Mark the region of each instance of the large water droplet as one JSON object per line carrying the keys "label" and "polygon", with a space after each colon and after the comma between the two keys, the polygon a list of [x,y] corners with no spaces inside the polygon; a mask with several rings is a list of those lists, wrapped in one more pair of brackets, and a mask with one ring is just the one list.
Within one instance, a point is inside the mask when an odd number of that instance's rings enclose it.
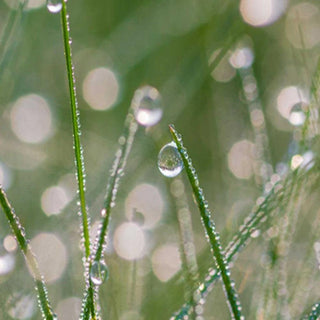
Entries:
{"label": "large water droplet", "polygon": [[49,12],[54,13],[59,13],[61,11],[62,7],[62,1],[60,0],[47,0],[47,8]]}
{"label": "large water droplet", "polygon": [[163,112],[162,109],[162,100],[160,94],[156,88],[149,86],[144,86],[139,88],[135,91],[134,96],[132,101],[133,107],[135,110],[135,118],[137,122],[141,125],[148,127],[148,126],[152,126],[156,124],[161,120]]}
{"label": "large water droplet", "polygon": [[92,265],[91,267],[90,274],[90,278],[94,285],[101,285],[108,277],[108,271],[107,267],[104,262],[95,261]]}
{"label": "large water droplet", "polygon": [[291,108],[289,117],[289,121],[292,125],[297,126],[301,126],[304,122],[306,117],[305,114],[304,109],[307,107],[302,102],[298,102],[300,103],[297,103]]}
{"label": "large water droplet", "polygon": [[163,175],[167,177],[171,177],[171,178],[176,176],[182,171],[183,167],[183,162],[180,154],[175,143],[176,142],[171,142],[167,144],[160,150],[158,157],[158,167],[160,171]]}

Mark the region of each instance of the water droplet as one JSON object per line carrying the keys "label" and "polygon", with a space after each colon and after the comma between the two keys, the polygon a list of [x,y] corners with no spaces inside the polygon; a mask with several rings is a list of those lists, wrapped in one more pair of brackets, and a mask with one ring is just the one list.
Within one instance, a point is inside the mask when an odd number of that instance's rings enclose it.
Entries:
{"label": "water droplet", "polygon": [[175,143],[176,142],[171,142],[167,144],[160,150],[158,157],[158,167],[160,171],[164,176],[169,177],[171,178],[176,176],[182,171],[183,167],[183,162],[179,152]]}
{"label": "water droplet", "polygon": [[95,261],[92,265],[90,272],[90,278],[92,282],[96,285],[101,285],[108,277],[108,271],[107,267],[104,262]]}
{"label": "water droplet", "polygon": [[292,125],[297,126],[301,126],[304,122],[306,117],[305,114],[304,110],[306,107],[304,103],[300,102],[298,103],[296,103],[291,109],[289,117],[289,121]]}
{"label": "water droplet", "polygon": [[147,127],[152,126],[156,124],[161,120],[163,112],[162,109],[162,100],[160,94],[156,88],[149,86],[144,86],[139,88],[135,91],[134,96],[132,101],[132,105],[135,110],[135,119],[139,124]]}
{"label": "water droplet", "polygon": [[47,0],[47,8],[49,12],[54,13],[59,13],[61,11],[62,7],[62,1],[60,0]]}

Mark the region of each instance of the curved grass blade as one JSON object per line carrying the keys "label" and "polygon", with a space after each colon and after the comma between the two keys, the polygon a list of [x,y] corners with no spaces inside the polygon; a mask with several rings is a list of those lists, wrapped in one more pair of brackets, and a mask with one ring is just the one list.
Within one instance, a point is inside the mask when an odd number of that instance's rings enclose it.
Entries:
{"label": "curved grass blade", "polygon": [[211,213],[209,209],[202,190],[199,186],[198,178],[191,159],[188,154],[186,149],[183,144],[181,135],[176,131],[173,125],[169,126],[172,135],[183,161],[187,174],[189,180],[199,208],[202,221],[204,225],[213,253],[217,267],[221,273],[222,281],[228,303],[230,308],[230,312],[233,318],[237,320],[243,320],[244,316],[242,315],[240,302],[236,291],[234,287],[234,283],[230,277],[230,272],[228,263],[223,253],[218,232],[216,231],[214,222],[211,217]]}
{"label": "curved grass blade", "polygon": [[[280,203],[287,202],[291,195],[291,186],[301,179],[305,179],[307,180],[320,170],[315,164],[309,171],[305,172],[305,170],[297,171],[298,170],[293,171],[281,182],[276,183],[264,200],[259,199],[259,204],[254,207],[251,214],[247,217],[245,219],[239,230],[228,245],[225,251],[226,253],[226,259],[227,263],[231,263],[235,259],[237,255],[245,246],[251,238],[251,235],[255,230],[260,229],[273,217],[278,210]],[[216,280],[220,279],[220,274],[218,270],[211,268],[208,271],[204,281],[200,284],[199,289],[202,299],[205,299],[210,291],[211,291]],[[190,300],[179,309],[170,320],[183,320],[185,316],[189,316],[192,305]]]}
{"label": "curved grass blade", "polygon": [[69,17],[66,4],[67,0],[63,0],[62,3],[61,18],[61,22],[63,34],[64,45],[69,88],[73,133],[76,170],[76,175],[78,184],[78,188],[81,222],[81,240],[84,246],[84,257],[85,277],[86,287],[91,289],[87,292],[90,294],[89,300],[92,317],[95,318],[94,295],[93,296],[92,284],[89,276],[90,262],[90,257],[91,249],[89,232],[90,224],[86,203],[85,194],[86,187],[85,184],[85,169],[83,151],[80,139],[81,132],[80,129],[80,113],[79,111],[76,93],[76,87],[73,62],[72,61],[72,56],[71,45],[72,41],[70,35]]}
{"label": "curved grass blade", "polygon": [[[119,139],[120,146],[117,152],[113,165],[107,186],[103,209],[102,208],[101,215],[102,219],[97,237],[93,246],[93,251],[91,263],[100,261],[103,257],[104,250],[106,245],[106,240],[110,217],[111,210],[114,207],[121,177],[124,175],[124,171],[126,164],[138,126],[134,117],[134,107],[131,105],[125,120],[123,132]],[[82,305],[81,320],[85,320],[89,319],[88,311],[89,297],[88,291],[86,293]],[[90,290],[93,290],[91,285]]]}
{"label": "curved grass blade", "polygon": [[33,275],[34,281],[35,281],[37,294],[39,305],[43,319],[48,320],[57,320],[57,316],[53,312],[48,298],[47,291],[43,278],[40,272],[36,258],[32,251],[28,241],[26,238],[25,231],[20,222],[19,219],[9,201],[6,194],[0,185],[0,203],[3,210],[7,218],[14,235],[26,260],[27,264]]}

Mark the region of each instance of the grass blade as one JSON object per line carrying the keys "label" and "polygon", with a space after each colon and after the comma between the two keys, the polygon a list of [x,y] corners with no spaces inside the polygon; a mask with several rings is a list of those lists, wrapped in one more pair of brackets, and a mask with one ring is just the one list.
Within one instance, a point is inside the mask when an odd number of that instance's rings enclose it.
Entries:
{"label": "grass blade", "polygon": [[77,174],[78,188],[82,221],[83,234],[85,251],[85,257],[88,259],[90,255],[90,249],[89,226],[88,216],[85,197],[85,170],[83,152],[80,140],[80,114],[79,112],[76,94],[76,88],[73,63],[72,60],[71,43],[69,21],[69,17],[67,13],[66,1],[64,0],[61,13],[64,45],[68,78],[69,90],[71,106],[71,110],[73,131],[75,159]]}
{"label": "grass blade", "polygon": [[18,3],[18,8],[14,9],[11,9],[10,13],[1,36],[0,41],[0,77],[4,69],[3,64],[7,57],[11,47],[11,45],[16,39],[16,27],[18,24],[20,19],[21,19],[23,12],[24,9],[27,4],[28,0],[25,0]]}
{"label": "grass blade", "polygon": [[32,272],[33,276],[36,286],[37,294],[39,305],[43,319],[48,320],[57,320],[56,316],[53,312],[48,298],[47,291],[44,281],[39,269],[37,261],[35,256],[32,252],[31,248],[25,234],[25,231],[20,222],[4,191],[0,185],[0,203],[3,210],[7,218],[14,235],[26,260],[27,264]]}
{"label": "grass blade", "polygon": [[80,139],[81,132],[80,129],[80,116],[76,93],[76,87],[73,62],[72,61],[72,56],[71,45],[72,41],[70,35],[69,17],[66,4],[67,0],[63,0],[62,3],[61,18],[61,22],[63,34],[64,45],[69,88],[73,133],[76,170],[80,208],[81,224],[81,241],[83,241],[85,258],[84,262],[86,287],[89,288],[88,292],[90,296],[88,300],[90,303],[90,308],[93,319],[95,317],[94,296],[92,288],[92,284],[89,276],[90,262],[90,257],[91,251],[89,231],[90,225],[85,196],[85,192],[86,188],[85,183],[85,169],[83,151]]}
{"label": "grass blade", "polygon": [[180,249],[180,253],[186,285],[185,284],[186,292],[185,297],[187,301],[191,301],[192,309],[192,318],[196,317],[197,306],[201,303],[197,299],[201,296],[197,293],[199,282],[199,275],[194,240],[191,216],[186,196],[184,192],[184,184],[182,180],[176,177],[170,186],[171,193],[176,210],[179,227]]}
{"label": "grass blade", "polygon": [[[93,247],[93,257],[91,263],[98,262],[103,258],[103,254],[106,244],[106,240],[110,217],[111,210],[115,205],[116,198],[121,177],[124,175],[124,171],[126,164],[138,126],[134,117],[134,107],[131,105],[125,120],[123,132],[119,139],[120,146],[117,152],[113,165],[107,186],[103,209],[101,212],[102,219],[97,237]],[[82,313],[81,319],[85,320],[89,319],[88,310],[89,310],[88,306],[90,302],[88,292],[86,292],[85,297],[82,303]],[[92,290],[92,286],[88,289]]]}
{"label": "grass blade", "polygon": [[203,223],[212,249],[216,264],[220,272],[226,297],[230,308],[230,312],[233,318],[233,319],[240,320],[245,319],[241,312],[241,306],[233,282],[230,277],[230,273],[229,266],[222,251],[219,235],[215,228],[215,224],[211,217],[211,213],[209,209],[202,190],[199,186],[199,183],[197,175],[186,149],[183,144],[181,135],[176,131],[173,125],[169,126],[172,135],[183,161],[187,174],[189,180],[199,208],[201,217]]}

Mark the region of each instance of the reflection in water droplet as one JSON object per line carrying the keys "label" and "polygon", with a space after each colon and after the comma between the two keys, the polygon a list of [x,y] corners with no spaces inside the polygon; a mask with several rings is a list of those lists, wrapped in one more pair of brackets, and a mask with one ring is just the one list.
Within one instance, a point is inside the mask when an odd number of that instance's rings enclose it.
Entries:
{"label": "reflection in water droplet", "polygon": [[62,8],[62,4],[61,0],[47,0],[47,7],[48,11],[52,13],[56,13],[60,12]]}
{"label": "reflection in water droplet", "polygon": [[160,150],[158,157],[158,167],[160,171],[164,176],[169,177],[171,178],[176,176],[182,171],[183,167],[183,162],[179,152],[175,143],[171,142],[167,144]]}
{"label": "reflection in water droplet", "polygon": [[96,285],[101,285],[108,277],[108,271],[107,267],[104,262],[101,262],[95,261],[92,265],[90,272],[90,278],[92,282]]}
{"label": "reflection in water droplet", "polygon": [[301,103],[296,103],[292,108],[290,112],[289,119],[289,121],[292,125],[297,126],[301,126],[304,122],[306,117],[304,111],[303,112],[304,104],[300,102]]}
{"label": "reflection in water droplet", "polygon": [[160,94],[156,88],[149,86],[143,86],[135,91],[134,96],[132,101],[132,105],[135,110],[135,118],[139,124],[147,127],[152,126],[156,124],[161,120],[163,112],[162,109],[162,100]]}

